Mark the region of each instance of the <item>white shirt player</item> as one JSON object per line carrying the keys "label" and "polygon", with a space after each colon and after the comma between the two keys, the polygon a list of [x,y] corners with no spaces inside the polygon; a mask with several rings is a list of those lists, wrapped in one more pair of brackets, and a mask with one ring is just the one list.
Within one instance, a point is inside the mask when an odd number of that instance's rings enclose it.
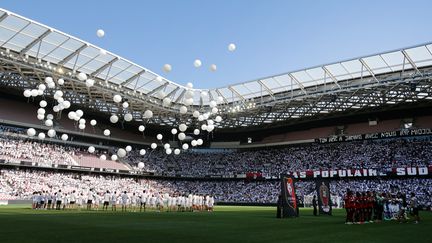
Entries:
{"label": "white shirt player", "polygon": [[128,193],[124,193],[121,195],[122,205],[127,205],[129,197],[127,194]]}
{"label": "white shirt player", "polygon": [[109,193],[105,193],[104,196],[103,202],[104,201],[105,202],[109,202],[110,200],[110,194]]}

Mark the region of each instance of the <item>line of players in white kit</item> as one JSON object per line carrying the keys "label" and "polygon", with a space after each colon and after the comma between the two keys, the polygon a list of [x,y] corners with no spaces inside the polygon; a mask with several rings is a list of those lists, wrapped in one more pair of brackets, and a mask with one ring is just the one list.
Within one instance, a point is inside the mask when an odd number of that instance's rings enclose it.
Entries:
{"label": "line of players in white kit", "polygon": [[71,209],[104,210],[108,210],[110,205],[112,211],[117,211],[117,205],[121,205],[121,211],[146,211],[146,209],[161,211],[177,211],[181,212],[204,211],[213,211],[215,201],[213,196],[209,195],[202,195],[192,194],[184,195],[176,193],[171,195],[167,193],[163,194],[145,190],[140,193],[129,193],[126,191],[120,193],[107,191],[103,193],[98,193],[91,189],[86,192],[78,192],[74,190],[71,192],[65,193],[60,190],[56,192],[40,191],[42,192],[34,192],[32,196],[32,209],[54,209],[58,210]]}

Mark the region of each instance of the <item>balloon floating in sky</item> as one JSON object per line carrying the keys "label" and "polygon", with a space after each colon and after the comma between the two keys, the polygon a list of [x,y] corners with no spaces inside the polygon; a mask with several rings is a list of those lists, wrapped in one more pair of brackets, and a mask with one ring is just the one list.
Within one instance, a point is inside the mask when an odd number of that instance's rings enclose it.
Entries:
{"label": "balloon floating in sky", "polygon": [[172,69],[171,65],[169,64],[165,64],[163,67],[163,71],[167,73],[171,71]]}
{"label": "balloon floating in sky", "polygon": [[228,50],[231,52],[234,52],[236,49],[236,45],[232,43],[231,42],[228,46]]}
{"label": "balloon floating in sky", "polygon": [[100,38],[104,37],[105,33],[104,30],[100,29],[98,29],[96,33],[99,38]]}
{"label": "balloon floating in sky", "polygon": [[201,60],[197,59],[194,61],[194,66],[197,68],[201,67],[202,63]]}
{"label": "balloon floating in sky", "polygon": [[215,72],[217,70],[217,66],[215,64],[211,64],[210,67],[210,71]]}

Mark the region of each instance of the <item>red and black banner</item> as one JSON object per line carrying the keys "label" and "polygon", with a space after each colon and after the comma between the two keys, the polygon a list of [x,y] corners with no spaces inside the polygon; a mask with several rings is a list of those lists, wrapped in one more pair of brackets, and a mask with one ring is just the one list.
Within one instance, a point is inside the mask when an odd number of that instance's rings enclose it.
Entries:
{"label": "red and black banner", "polygon": [[298,207],[296,198],[295,187],[295,182],[293,177],[289,176],[282,176],[281,182],[281,186],[282,192],[281,190],[282,210],[282,217],[298,217]]}
{"label": "red and black banner", "polygon": [[318,201],[319,214],[322,215],[332,215],[332,207],[330,189],[329,183],[328,181],[316,180],[315,185]]}

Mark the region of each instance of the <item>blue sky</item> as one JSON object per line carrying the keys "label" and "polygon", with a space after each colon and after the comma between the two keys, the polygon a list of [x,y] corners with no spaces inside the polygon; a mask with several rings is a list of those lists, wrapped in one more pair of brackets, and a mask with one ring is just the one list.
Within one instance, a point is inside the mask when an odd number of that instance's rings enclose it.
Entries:
{"label": "blue sky", "polygon": [[[0,0],[1,7],[60,30],[97,45],[163,75],[173,81],[183,84],[191,82],[198,88],[213,88],[294,70],[432,41],[431,18],[432,1],[374,1],[370,0],[356,1],[341,1],[235,0],[214,1],[194,0],[135,1],[129,0],[116,1],[88,0],[59,1],[49,0]],[[172,73],[164,74],[161,67],[166,63],[172,64]],[[237,50],[231,54],[226,48],[230,42],[237,44]],[[100,28],[104,29],[106,34],[104,38],[98,38],[95,31]],[[198,58],[204,65],[197,70],[193,65],[193,61]],[[215,72],[209,72],[209,65],[215,63],[219,69]]]}

